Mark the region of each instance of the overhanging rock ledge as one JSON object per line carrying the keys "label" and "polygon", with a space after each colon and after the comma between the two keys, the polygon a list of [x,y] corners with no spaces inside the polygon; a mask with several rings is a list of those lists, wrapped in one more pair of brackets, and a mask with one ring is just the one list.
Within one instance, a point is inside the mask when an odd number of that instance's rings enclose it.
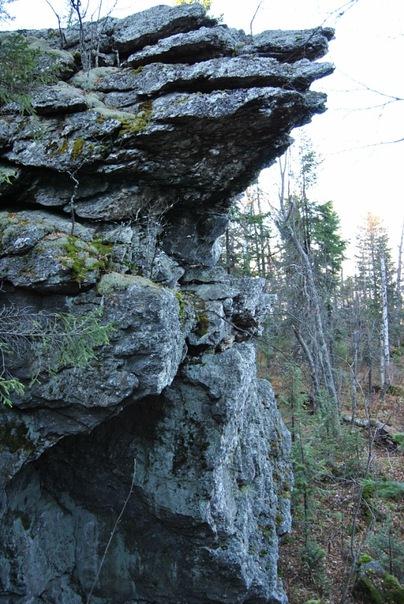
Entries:
{"label": "overhanging rock ledge", "polygon": [[[80,604],[88,601],[114,523],[130,491],[131,496],[95,584],[91,600],[95,604],[209,604],[285,604],[287,599],[277,574],[278,538],[290,529],[290,441],[268,382],[257,379],[254,342],[268,310],[269,299],[262,279],[235,279],[218,266],[218,239],[224,232],[232,199],[289,147],[291,130],[325,109],[325,95],[309,90],[312,82],[333,72],[331,64],[314,62],[325,53],[333,32],[328,29],[289,32],[271,31],[252,37],[216,22],[197,3],[178,7],[158,6],[121,20],[109,19],[85,26],[85,49],[75,28],[63,33],[63,49],[56,30],[22,32],[41,53],[41,70],[58,69],[60,81],[32,90],[33,116],[21,115],[13,104],[0,108],[0,249],[1,308],[46,313],[65,312],[83,316],[96,309],[115,327],[109,342],[86,368],[62,366],[55,372],[37,374],[36,360],[28,353],[7,355],[7,369],[26,385],[25,392],[0,413],[0,601],[9,604]],[[90,52],[95,33],[98,53]]]}

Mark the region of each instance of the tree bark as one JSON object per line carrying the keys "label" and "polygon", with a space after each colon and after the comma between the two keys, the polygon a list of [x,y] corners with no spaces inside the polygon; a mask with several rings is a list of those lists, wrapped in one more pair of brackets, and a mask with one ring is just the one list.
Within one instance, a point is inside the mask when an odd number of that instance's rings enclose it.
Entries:
{"label": "tree bark", "polygon": [[381,284],[381,293],[382,313],[381,330],[380,335],[381,339],[380,354],[380,379],[382,392],[385,393],[390,383],[390,367],[389,332],[388,302],[387,285],[386,264],[384,254],[382,254],[380,260]]}

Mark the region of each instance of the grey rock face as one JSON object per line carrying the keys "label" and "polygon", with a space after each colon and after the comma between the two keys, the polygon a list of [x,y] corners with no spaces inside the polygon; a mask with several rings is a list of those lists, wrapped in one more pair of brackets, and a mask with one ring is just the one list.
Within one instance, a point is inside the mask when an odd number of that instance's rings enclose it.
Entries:
{"label": "grey rock face", "polygon": [[177,33],[190,31],[198,28],[204,25],[215,24],[214,20],[207,17],[202,7],[198,4],[185,5],[174,8],[167,6],[161,5],[126,18],[120,22],[114,30],[113,37],[113,41],[118,50],[123,51],[132,51],[157,42],[160,39]]}
{"label": "grey rock face", "polygon": [[235,54],[242,48],[243,32],[230,29],[225,26],[217,26],[215,27],[202,27],[194,31],[177,34],[161,40],[156,44],[148,46],[141,50],[130,55],[127,60],[128,65],[135,68],[151,63],[157,62],[178,63],[195,63],[199,61],[227,55]]}
{"label": "grey rock face", "polygon": [[322,57],[327,51],[328,47],[328,43],[334,36],[334,30],[330,28],[318,28],[300,31],[284,31],[280,30],[266,31],[253,37],[253,49],[261,55],[273,57],[283,62],[287,62],[291,63],[299,60],[305,58],[312,60]]}
{"label": "grey rock face", "polygon": [[[257,602],[285,603],[286,599],[276,577],[276,558],[277,528],[283,521],[282,496],[286,496],[291,473],[287,461],[289,438],[276,410],[273,395],[268,384],[255,381],[255,353],[251,344],[241,344],[220,355],[204,355],[200,365],[188,366],[161,397],[149,397],[88,435],[67,439],[38,461],[29,473],[21,474],[17,480],[9,518],[15,519],[5,532],[4,544],[13,553],[20,551],[19,540],[31,545],[21,553],[21,562],[29,571],[19,576],[19,589],[52,602],[52,594],[68,592],[72,602],[81,602],[84,594],[88,593],[113,521],[129,490],[135,458],[136,467],[134,492],[113,545],[96,592],[97,602],[151,601],[160,603]],[[12,584],[13,565],[1,564],[4,584]],[[50,572],[45,558],[57,552],[57,577]],[[46,505],[49,509],[46,523],[39,524],[39,512]],[[27,553],[34,548],[44,554],[33,562]],[[29,500],[28,507],[23,504],[24,495]],[[284,482],[279,492],[279,475]]]}
{"label": "grey rock face", "polygon": [[37,91],[33,97],[32,104],[33,108],[38,115],[49,115],[61,113],[66,114],[72,112],[84,111],[89,107],[82,92],[64,83],[59,84],[51,86],[45,86],[41,89]]}
{"label": "grey rock face", "polygon": [[[312,61],[325,53],[332,31],[319,29],[303,32],[266,32],[253,37],[218,24],[197,4],[175,7],[159,6],[122,20],[108,19],[84,27],[85,71],[81,70],[79,30],[64,30],[62,50],[58,31],[25,31],[32,44],[41,51],[41,69],[58,69],[60,81],[31,91],[36,116],[23,116],[12,105],[0,107],[0,333],[7,332],[7,315],[56,317],[63,313],[78,320],[97,312],[101,324],[111,327],[109,339],[84,368],[68,361],[53,368],[33,353],[28,328],[15,337],[5,355],[6,370],[25,385],[24,392],[13,393],[13,407],[0,410],[0,600],[12,604],[82,604],[93,590],[92,601],[98,604],[286,604],[287,599],[277,574],[278,538],[290,529],[290,442],[269,384],[256,377],[254,343],[271,303],[263,279],[235,279],[217,265],[232,198],[254,179],[260,170],[278,158],[291,142],[290,131],[324,110],[325,95],[308,90],[313,81],[330,73],[333,67]],[[96,68],[90,45],[97,35],[100,52]],[[125,503],[125,509],[107,552],[106,545]]]}

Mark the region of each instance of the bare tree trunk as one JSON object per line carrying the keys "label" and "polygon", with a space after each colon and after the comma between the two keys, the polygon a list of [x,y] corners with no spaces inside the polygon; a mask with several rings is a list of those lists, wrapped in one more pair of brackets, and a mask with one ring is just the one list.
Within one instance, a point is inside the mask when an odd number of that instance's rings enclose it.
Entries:
{"label": "bare tree trunk", "polygon": [[250,35],[253,36],[253,25],[256,17],[260,9],[263,2],[263,0],[260,0],[257,5],[254,13],[251,20],[250,25]]}
{"label": "bare tree trunk", "polygon": [[323,370],[323,376],[325,387],[331,400],[333,413],[334,427],[336,431],[339,429],[339,400],[335,382],[328,343],[323,323],[323,315],[310,257],[304,249],[296,233],[289,223],[289,220],[293,212],[293,204],[292,202],[287,210],[285,203],[285,192],[287,161],[286,158],[284,164],[280,162],[281,180],[281,188],[279,193],[280,209],[280,214],[275,221],[278,228],[282,236],[291,241],[301,261],[303,270],[307,281],[307,289],[311,304],[316,336],[316,352]]}
{"label": "bare tree trunk", "polygon": [[386,266],[384,254],[383,253],[380,259],[381,283],[382,318],[381,328],[380,365],[380,378],[382,393],[385,393],[390,384],[390,367],[389,334],[388,302]]}
{"label": "bare tree trunk", "polygon": [[231,247],[230,240],[229,225],[226,229],[225,234],[225,239],[226,259],[226,270],[229,275],[231,272]]}
{"label": "bare tree trunk", "polygon": [[46,3],[50,8],[54,14],[57,20],[58,24],[58,28],[60,40],[61,47],[62,49],[64,48],[66,43],[66,39],[62,26],[62,22],[61,18],[59,14],[55,9],[50,1],[51,0],[45,0]]}
{"label": "bare tree trunk", "polygon": [[402,288],[401,284],[402,276],[402,262],[404,239],[404,224],[403,222],[400,241],[398,253],[397,272],[396,286],[397,298],[397,327],[398,325],[397,334],[398,332],[397,341],[397,346],[400,347],[401,345],[401,324],[402,302]]}
{"label": "bare tree trunk", "polygon": [[311,379],[313,391],[314,410],[317,410],[318,406],[318,402],[320,398],[320,385],[318,377],[318,374],[314,360],[309,348],[302,335],[299,329],[295,326],[293,326],[293,330],[295,335],[303,350],[307,360],[310,370]]}
{"label": "bare tree trunk", "polygon": [[351,400],[352,422],[354,422],[357,410],[357,393],[358,379],[357,375],[358,367],[359,336],[359,331],[354,331],[352,335],[352,339],[353,349],[352,353],[353,359],[351,367],[350,365],[351,383]]}

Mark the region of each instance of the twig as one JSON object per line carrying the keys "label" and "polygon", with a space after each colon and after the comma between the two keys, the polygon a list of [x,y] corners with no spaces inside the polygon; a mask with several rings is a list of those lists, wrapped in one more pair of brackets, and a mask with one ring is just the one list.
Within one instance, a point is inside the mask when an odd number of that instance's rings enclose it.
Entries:
{"label": "twig", "polygon": [[108,552],[110,546],[117,530],[118,525],[123,516],[128,503],[132,494],[135,482],[136,470],[136,458],[134,458],[133,463],[133,471],[131,483],[129,491],[122,508],[115,522],[113,527],[109,538],[105,548],[95,577],[86,601],[86,604],[90,604],[91,599],[96,585],[98,581],[100,574]]}
{"label": "twig", "polygon": [[57,20],[58,24],[58,28],[61,44],[61,45],[62,50],[65,46],[66,42],[66,38],[62,27],[60,15],[57,12],[51,3],[50,0],[45,0],[46,3],[50,8],[54,14]]}
{"label": "twig", "polygon": [[253,36],[253,24],[258,13],[262,5],[263,1],[264,0],[260,0],[258,3],[258,4],[251,20],[250,25],[250,35]]}
{"label": "twig", "polygon": [[73,236],[75,228],[75,201],[77,193],[80,183],[76,177],[75,172],[67,171],[68,175],[74,184],[72,193],[70,199],[70,203],[69,203],[71,215],[71,230],[70,235]]}

